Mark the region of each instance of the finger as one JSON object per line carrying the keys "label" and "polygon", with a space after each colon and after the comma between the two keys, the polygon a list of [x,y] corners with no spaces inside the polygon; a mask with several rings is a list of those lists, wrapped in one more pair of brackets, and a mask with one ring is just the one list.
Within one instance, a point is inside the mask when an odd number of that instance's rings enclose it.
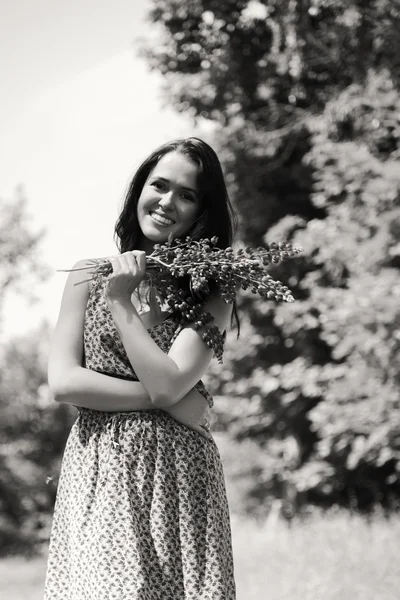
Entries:
{"label": "finger", "polygon": [[113,272],[114,273],[120,272],[121,270],[121,265],[118,257],[110,257],[110,259],[109,259],[112,266]]}
{"label": "finger", "polygon": [[211,433],[210,433],[201,426],[195,425],[190,425],[189,427],[195,431],[203,437],[209,440],[213,439]]}
{"label": "finger", "polygon": [[133,251],[132,254],[134,254],[139,268],[142,272],[145,272],[146,266],[146,255],[144,251]]}
{"label": "finger", "polygon": [[204,419],[202,424],[200,426],[208,432],[209,432],[210,428],[210,423],[208,419]]}
{"label": "finger", "polygon": [[146,257],[146,253],[144,251],[140,250],[131,250],[133,251],[129,252],[137,257],[142,256]]}
{"label": "finger", "polygon": [[121,266],[121,270],[125,273],[130,273],[131,271],[131,266],[129,262],[126,254],[122,254],[121,256],[120,254],[119,261]]}
{"label": "finger", "polygon": [[112,256],[107,256],[100,259],[103,261],[107,261],[111,262],[112,259],[116,259],[121,255],[110,255]]}
{"label": "finger", "polygon": [[203,432],[202,433],[205,438],[211,440],[213,439],[211,433],[208,431],[204,429],[203,428]]}
{"label": "finger", "polygon": [[124,255],[127,264],[131,273],[133,274],[137,274],[138,270],[138,265],[135,256],[130,252]]}

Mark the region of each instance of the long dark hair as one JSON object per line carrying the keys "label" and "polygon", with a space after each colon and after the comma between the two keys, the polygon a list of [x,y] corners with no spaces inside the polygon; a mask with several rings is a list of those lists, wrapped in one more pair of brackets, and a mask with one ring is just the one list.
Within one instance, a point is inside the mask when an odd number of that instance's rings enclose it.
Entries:
{"label": "long dark hair", "polygon": [[[198,186],[201,204],[200,213],[187,233],[192,239],[196,240],[218,236],[218,247],[225,248],[232,245],[233,239],[237,229],[238,220],[229,198],[221,165],[216,153],[207,143],[197,137],[191,137],[171,141],[157,148],[138,168],[128,188],[123,207],[115,226],[115,238],[118,249],[122,253],[135,249],[138,245],[141,232],[137,215],[138,202],[144,186],[149,176],[162,157],[171,152],[177,152],[184,156],[191,162],[198,166]],[[237,314],[236,303],[234,301],[231,321],[231,325],[234,315],[239,332],[240,326]],[[181,281],[181,287],[188,292],[188,281]]]}

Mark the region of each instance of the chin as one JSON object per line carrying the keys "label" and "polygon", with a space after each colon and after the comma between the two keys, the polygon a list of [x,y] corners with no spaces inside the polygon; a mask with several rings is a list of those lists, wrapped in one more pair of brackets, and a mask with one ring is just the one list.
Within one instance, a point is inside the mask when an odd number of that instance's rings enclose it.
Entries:
{"label": "chin", "polygon": [[139,225],[144,236],[144,237],[154,243],[165,243],[168,239],[169,236],[172,232],[173,238],[180,238],[185,237],[189,233],[190,227],[185,228],[182,232],[182,227],[177,229],[176,224],[161,229],[152,223],[150,216],[148,220],[144,218],[142,223],[139,219]]}
{"label": "chin", "polygon": [[[156,229],[150,228],[143,228],[142,231],[143,235],[149,240],[156,243],[163,243],[167,241],[169,236],[172,231],[174,238],[178,236],[173,231],[172,228],[169,228],[165,231],[160,231]],[[178,235],[179,238],[179,233]]]}

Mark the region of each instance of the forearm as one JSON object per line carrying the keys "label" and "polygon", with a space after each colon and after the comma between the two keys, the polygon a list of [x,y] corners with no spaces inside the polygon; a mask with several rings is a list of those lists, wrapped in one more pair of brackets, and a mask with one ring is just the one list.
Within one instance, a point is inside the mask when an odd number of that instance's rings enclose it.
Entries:
{"label": "forearm", "polygon": [[151,337],[142,322],[137,312],[130,302],[123,303],[119,302],[110,302],[109,306],[116,327],[128,357],[139,379],[148,393],[151,400],[155,406],[164,408],[178,401],[192,388],[193,384],[185,386],[185,382],[179,377],[180,373],[177,365],[156,343]]}
{"label": "forearm", "polygon": [[[56,390],[52,393],[58,402],[67,403],[76,406],[107,412],[132,412],[140,410],[153,410],[157,408],[152,403],[148,394],[140,382],[119,379],[77,366],[67,371],[66,383],[62,386],[62,390]],[[195,430],[205,437],[211,437],[202,426],[204,419],[209,420],[210,414],[207,401],[196,389],[192,389],[187,395],[178,402],[163,410],[179,422]]]}
{"label": "forearm", "polygon": [[119,412],[141,410],[147,410],[156,408],[152,403],[149,395],[143,386],[139,381],[131,381],[117,378],[84,368],[77,365],[66,371],[64,383],[60,389],[52,390],[56,402],[67,403],[76,406],[108,412]]}

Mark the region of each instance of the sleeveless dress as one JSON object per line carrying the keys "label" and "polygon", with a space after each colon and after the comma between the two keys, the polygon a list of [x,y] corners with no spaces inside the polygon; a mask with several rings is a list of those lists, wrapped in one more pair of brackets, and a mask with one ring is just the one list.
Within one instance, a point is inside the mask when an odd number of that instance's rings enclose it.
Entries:
{"label": "sleeveless dress", "polygon": [[[58,487],[50,541],[45,588],[45,600],[236,600],[230,522],[223,469],[215,441],[178,422],[163,410],[109,413],[78,407],[78,415],[66,443]],[[105,277],[90,283],[84,326],[84,367],[110,375],[137,381],[105,300]],[[166,353],[179,329],[178,320],[172,315],[163,322],[147,330],[155,341]],[[195,386],[213,405],[212,399],[201,381]]]}

